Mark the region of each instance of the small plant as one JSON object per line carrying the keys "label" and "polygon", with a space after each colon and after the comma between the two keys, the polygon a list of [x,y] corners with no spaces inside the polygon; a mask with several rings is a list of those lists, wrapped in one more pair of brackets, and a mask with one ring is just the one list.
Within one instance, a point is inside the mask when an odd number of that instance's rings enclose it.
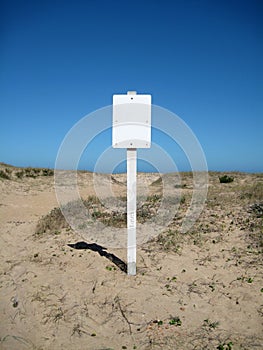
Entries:
{"label": "small plant", "polygon": [[96,219],[97,218],[101,218],[103,215],[103,213],[99,211],[95,211],[92,213],[92,217]]}
{"label": "small plant", "polygon": [[263,218],[263,203],[255,203],[251,205],[248,211],[252,213],[258,218]]}
{"label": "small plant", "polygon": [[230,342],[226,344],[225,343],[223,344],[219,344],[216,349],[219,350],[232,350],[233,348],[233,344],[234,343]]}
{"label": "small plant", "polygon": [[183,195],[180,199],[180,204],[184,204],[186,201],[186,197]]}
{"label": "small plant", "polygon": [[204,326],[208,326],[210,329],[214,329],[218,327],[219,323],[220,322],[212,322],[208,319],[205,319],[204,322]]}
{"label": "small plant", "polygon": [[54,174],[54,170],[46,168],[47,169],[42,169],[42,175],[45,176],[53,176]]}
{"label": "small plant", "polygon": [[10,176],[6,171],[0,170],[0,178],[6,179],[10,180]]}
{"label": "small plant", "polygon": [[21,179],[23,177],[24,173],[23,171],[19,171],[14,174],[18,177],[17,178]]}
{"label": "small plant", "polygon": [[32,178],[36,178],[36,174],[35,173],[34,168],[29,167],[24,169],[25,171],[25,176],[28,177]]}
{"label": "small plant", "polygon": [[219,178],[220,183],[230,183],[234,181],[234,178],[227,175],[224,175],[220,177]]}
{"label": "small plant", "polygon": [[35,231],[35,235],[39,236],[47,232],[49,233],[54,232],[59,232],[61,229],[66,228],[70,228],[69,224],[66,221],[62,213],[60,208],[55,208],[45,216],[40,219],[37,224]]}
{"label": "small plant", "polygon": [[117,269],[115,268],[117,267],[108,265],[106,266],[106,270],[111,271],[115,270],[114,271]]}
{"label": "small plant", "polygon": [[12,173],[11,169],[7,168],[5,168],[6,173],[10,175]]}
{"label": "small plant", "polygon": [[209,287],[213,293],[215,291],[215,287],[214,284],[210,284],[212,285],[209,285]]}
{"label": "small plant", "polygon": [[151,322],[154,323],[158,325],[159,326],[163,325],[163,321],[158,319],[159,320],[155,320]]}
{"label": "small plant", "polygon": [[146,202],[152,203],[156,203],[161,200],[161,196],[159,195],[153,194],[155,195],[149,196],[147,197]]}
{"label": "small plant", "polygon": [[167,290],[168,291],[172,292],[171,286],[168,284],[166,284],[165,287]]}
{"label": "small plant", "polygon": [[182,324],[182,322],[179,317],[175,317],[173,318],[169,321],[169,325],[181,326]]}

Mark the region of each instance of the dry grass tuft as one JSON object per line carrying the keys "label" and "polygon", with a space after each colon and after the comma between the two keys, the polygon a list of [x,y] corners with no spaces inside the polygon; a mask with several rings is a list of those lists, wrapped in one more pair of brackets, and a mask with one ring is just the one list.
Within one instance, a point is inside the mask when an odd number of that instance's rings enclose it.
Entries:
{"label": "dry grass tuft", "polygon": [[52,211],[45,216],[41,218],[38,222],[36,227],[35,232],[36,235],[40,235],[46,233],[52,233],[50,232],[56,233],[62,229],[66,228],[66,230],[70,228],[63,215],[60,209],[61,208],[54,208]]}
{"label": "dry grass tuft", "polygon": [[[123,207],[118,209],[117,207],[112,210],[106,208],[104,204],[100,202],[99,198],[95,196],[89,196],[88,198],[82,201],[82,202],[88,211],[92,220],[97,220],[103,223],[104,225],[114,227],[126,227],[127,223],[126,203],[124,202],[123,197],[117,198],[120,203],[124,203]],[[69,225],[66,221],[64,216],[60,208],[54,208],[51,212],[41,218],[38,222],[35,231],[36,236],[46,233],[53,233],[57,234],[61,229],[70,229]],[[146,200],[140,202],[137,211],[137,219],[139,223],[143,223],[155,215],[160,205],[161,197],[158,195],[147,196]],[[66,204],[65,209],[73,216],[77,217],[79,213],[79,201],[73,201]],[[116,198],[110,199],[105,200],[112,203],[116,202]]]}

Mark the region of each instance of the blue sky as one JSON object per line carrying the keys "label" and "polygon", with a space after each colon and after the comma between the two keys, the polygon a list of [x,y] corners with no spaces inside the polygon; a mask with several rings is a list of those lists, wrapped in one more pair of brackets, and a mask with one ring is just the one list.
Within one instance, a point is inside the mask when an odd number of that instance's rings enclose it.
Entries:
{"label": "blue sky", "polygon": [[[146,1],[57,1],[25,1],[1,0],[0,5],[0,116],[1,120],[0,137],[0,161],[20,166],[54,167],[58,150],[66,134],[81,118],[100,108],[111,104],[113,93],[125,93],[129,90],[150,94],[155,105],[161,106],[176,114],[191,128],[204,150],[209,170],[263,172],[262,154],[263,146],[263,71],[262,67],[263,47],[263,2],[252,0],[207,1],[203,0]],[[81,167],[91,169],[102,152],[110,146],[110,129],[103,136],[97,137],[97,146],[89,145],[82,156]],[[174,160],[179,170],[189,170],[182,151],[158,132],[153,132],[153,141],[161,146]],[[148,170],[147,160],[139,162],[139,171]],[[101,123],[99,118],[91,118],[91,123]],[[155,166],[159,167],[157,157]]]}

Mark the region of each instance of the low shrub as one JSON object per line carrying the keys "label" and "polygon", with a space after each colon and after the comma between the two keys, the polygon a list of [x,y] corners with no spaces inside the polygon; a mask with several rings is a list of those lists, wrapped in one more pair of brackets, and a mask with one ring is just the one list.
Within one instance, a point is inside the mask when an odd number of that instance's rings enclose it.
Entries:
{"label": "low shrub", "polygon": [[46,168],[47,169],[42,169],[42,175],[45,176],[53,176],[54,174],[54,170]]}
{"label": "low shrub", "polygon": [[[82,203],[89,213],[91,219],[99,221],[106,226],[119,227],[126,227],[127,223],[127,213],[122,210],[108,210],[100,201],[98,197],[94,196],[89,196],[88,198],[82,201]],[[60,208],[55,208],[45,216],[41,218],[37,224],[35,231],[36,235],[58,231],[64,228],[69,229],[70,227],[65,218]],[[137,219],[139,223],[143,223],[154,215],[160,204],[160,200],[159,196],[154,195],[149,197],[137,208]],[[78,218],[84,222],[87,218],[80,217],[80,204],[78,200],[67,203],[62,209],[64,213],[66,212],[77,220]],[[121,198],[119,198],[120,202]]]}
{"label": "low shrub", "polygon": [[220,183],[230,183],[234,181],[234,178],[227,175],[224,175],[220,177],[219,178]]}
{"label": "low shrub", "polygon": [[23,177],[24,173],[23,171],[19,171],[14,174],[18,177],[17,178],[21,179]]}
{"label": "low shrub", "polygon": [[4,179],[8,179],[9,181],[10,177],[9,172],[8,172],[5,170],[0,170],[0,178]]}
{"label": "low shrub", "polygon": [[64,217],[60,209],[61,208],[55,208],[45,216],[41,218],[37,224],[35,231],[35,235],[40,235],[44,233],[48,233],[52,232],[54,233],[61,229],[65,228],[69,229],[69,226]]}

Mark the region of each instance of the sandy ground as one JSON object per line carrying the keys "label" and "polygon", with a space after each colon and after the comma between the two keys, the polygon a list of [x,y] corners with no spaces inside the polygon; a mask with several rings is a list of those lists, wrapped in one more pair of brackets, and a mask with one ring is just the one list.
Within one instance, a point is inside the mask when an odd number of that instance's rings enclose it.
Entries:
{"label": "sandy ground", "polygon": [[[218,174],[212,173],[209,182],[209,196],[203,212],[195,229],[183,238],[174,233],[178,224],[176,220],[169,227],[169,233],[138,248],[137,276],[127,276],[121,263],[126,261],[126,249],[109,248],[102,251],[91,245],[89,241],[78,249],[66,245],[83,241],[83,237],[67,229],[35,236],[35,230],[39,219],[58,206],[54,190],[53,176],[47,176],[0,179],[1,198],[0,203],[1,254],[0,283],[0,349],[12,350],[35,349],[39,350],[76,349],[98,350],[109,349],[220,349],[263,349],[263,329],[262,325],[263,307],[262,250],[251,233],[260,234],[259,219],[254,219],[248,209],[251,204],[261,200],[240,195],[253,185],[263,182],[263,175],[235,174],[235,181],[230,184],[219,184]],[[82,197],[94,194],[91,174],[81,173],[79,182]],[[125,194],[125,176],[120,175],[111,180],[115,193]],[[158,179],[158,175],[140,175],[140,180],[148,189],[150,184]],[[191,191],[191,177],[185,179],[184,189],[186,197]],[[156,192],[161,191],[157,185]]]}

